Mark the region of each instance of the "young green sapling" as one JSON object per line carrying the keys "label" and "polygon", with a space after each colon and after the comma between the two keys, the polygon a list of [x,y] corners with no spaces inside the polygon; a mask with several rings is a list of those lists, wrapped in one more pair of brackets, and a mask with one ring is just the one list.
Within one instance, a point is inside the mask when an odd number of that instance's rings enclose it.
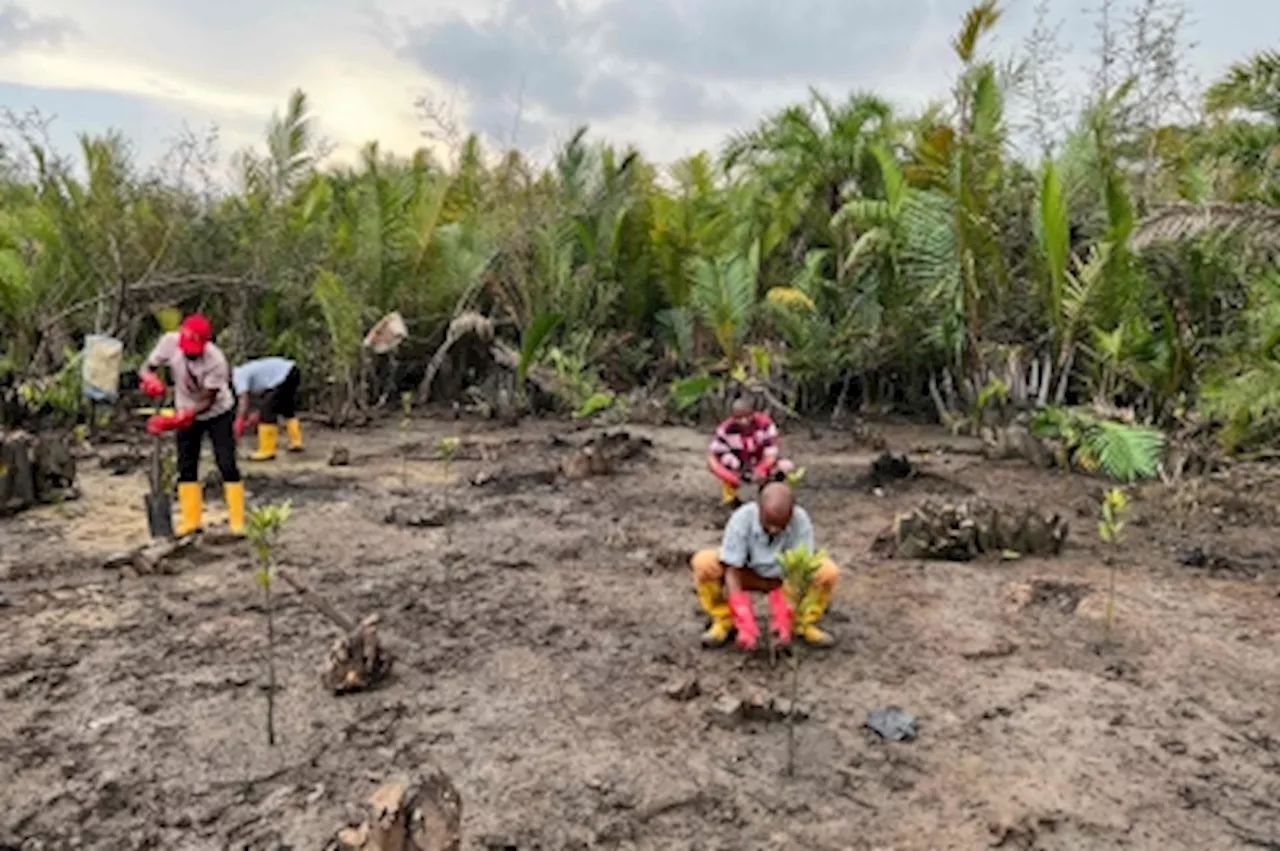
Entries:
{"label": "young green sapling", "polygon": [[276,680],[274,664],[274,637],[272,585],[276,574],[276,567],[273,554],[277,537],[290,517],[291,503],[287,502],[259,507],[247,512],[246,535],[254,554],[257,564],[255,578],[264,592],[267,629],[268,654],[267,731],[269,745],[275,745],[274,716],[274,697],[276,689]]}
{"label": "young green sapling", "polygon": [[1108,596],[1105,609],[1104,624],[1105,636],[1108,643],[1111,639],[1115,605],[1115,591],[1117,567],[1116,550],[1118,546],[1118,537],[1125,524],[1124,518],[1128,508],[1128,500],[1124,491],[1118,488],[1111,488],[1104,495],[1100,505],[1099,536],[1103,542],[1110,545],[1113,551],[1109,557],[1110,567]]}
{"label": "young green sapling", "polygon": [[438,443],[438,451],[444,463],[444,475],[447,482],[450,476],[450,468],[456,454],[460,447],[460,440],[457,436],[441,437]]}
{"label": "young green sapling", "polygon": [[[784,575],[784,588],[795,609],[793,616],[793,624],[804,623],[810,613],[806,610],[813,604],[809,592],[818,570],[829,556],[824,549],[813,554],[804,544],[779,554],[779,559]],[[802,658],[799,646],[802,642],[793,641],[790,657],[792,673],[790,707],[788,718],[788,734],[786,776],[794,776],[795,750],[795,723],[799,693],[799,676]]]}

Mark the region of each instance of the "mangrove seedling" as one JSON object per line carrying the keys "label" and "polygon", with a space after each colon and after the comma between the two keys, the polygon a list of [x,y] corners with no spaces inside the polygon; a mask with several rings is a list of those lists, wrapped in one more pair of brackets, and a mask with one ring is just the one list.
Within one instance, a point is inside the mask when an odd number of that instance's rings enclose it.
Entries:
{"label": "mangrove seedling", "polygon": [[246,536],[253,551],[256,563],[255,579],[263,590],[266,616],[268,652],[267,656],[268,676],[266,727],[269,745],[275,746],[274,718],[274,699],[276,688],[276,679],[274,663],[274,635],[272,586],[276,573],[274,557],[274,547],[279,534],[288,520],[291,512],[291,502],[286,502],[258,507],[248,512],[246,519]]}
{"label": "mangrove seedling", "polygon": [[1100,505],[1100,517],[1098,526],[1100,539],[1111,547],[1108,595],[1105,608],[1104,627],[1106,640],[1110,642],[1115,608],[1115,589],[1118,558],[1117,553],[1119,535],[1125,524],[1124,518],[1128,509],[1128,500],[1124,490],[1117,488],[1111,488],[1104,495]]}
{"label": "mangrove seedling", "polygon": [[[816,573],[829,556],[825,550],[820,550],[816,553],[811,552],[807,545],[802,544],[780,554],[778,558],[784,574],[784,589],[794,608],[793,623],[804,623],[814,602],[810,591]],[[799,677],[802,658],[799,645],[803,642],[793,641],[790,656],[792,678],[788,728],[786,775],[794,776],[795,750],[795,722],[799,693]]]}
{"label": "mangrove seedling", "polygon": [[444,463],[444,476],[447,481],[450,477],[450,468],[453,460],[460,447],[460,440],[457,436],[441,437],[438,444],[439,454]]}
{"label": "mangrove seedling", "polygon": [[413,394],[409,392],[403,392],[400,397],[401,405],[401,417],[399,422],[400,442],[402,458],[401,477],[402,488],[407,488],[407,473],[409,452],[410,448],[406,438],[411,424]]}

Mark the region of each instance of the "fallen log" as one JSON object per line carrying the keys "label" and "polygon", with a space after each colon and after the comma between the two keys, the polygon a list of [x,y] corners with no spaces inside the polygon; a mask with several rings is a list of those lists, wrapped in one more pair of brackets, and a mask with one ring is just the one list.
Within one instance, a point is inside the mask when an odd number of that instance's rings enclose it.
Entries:
{"label": "fallen log", "polygon": [[957,561],[968,561],[985,554],[998,554],[1008,557],[1057,555],[1061,552],[1068,532],[1067,520],[1055,512],[1047,512],[1033,506],[997,504],[979,498],[952,504],[929,500],[915,509],[897,515],[891,528],[877,539],[875,548],[892,557]]}
{"label": "fallen log", "polygon": [[173,572],[162,568],[163,562],[175,555],[185,551],[200,537],[196,535],[189,535],[178,539],[153,541],[141,546],[109,556],[103,563],[103,569],[118,569],[131,567],[140,575],[147,575]]}

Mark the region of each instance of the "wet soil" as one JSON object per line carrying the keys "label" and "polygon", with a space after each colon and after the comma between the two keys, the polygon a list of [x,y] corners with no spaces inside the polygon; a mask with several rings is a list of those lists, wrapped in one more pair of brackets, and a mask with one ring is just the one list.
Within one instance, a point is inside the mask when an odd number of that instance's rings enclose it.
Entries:
{"label": "wet soil", "polygon": [[[684,429],[639,429],[654,447],[610,476],[576,479],[549,473],[589,432],[550,422],[505,429],[421,421],[406,438],[391,427],[339,434],[311,428],[307,453],[246,469],[251,504],[291,498],[295,513],[281,540],[278,558],[353,618],[374,612],[404,653],[391,683],[371,693],[331,697],[317,679],[335,630],[283,587],[277,599],[277,746],[266,745],[265,611],[246,545],[211,539],[173,562],[173,575],[135,576],[100,568],[104,555],[145,541],[144,472],[84,467],[83,499],[29,512],[0,525],[0,849],[324,849],[381,779],[431,763],[446,769],[463,797],[466,849],[1096,849],[1280,849],[1280,532],[1273,527],[1280,469],[1244,467],[1175,488],[1150,484],[1136,491],[1133,519],[1114,552],[1097,541],[1095,517],[1104,482],[981,459],[970,446],[925,429],[885,428],[884,437],[928,475],[868,488],[864,473],[877,452],[838,430],[789,436],[788,453],[809,470],[800,497],[843,574],[828,621],[840,644],[802,658],[795,776],[786,777],[787,731],[775,714],[731,712],[736,703],[790,697],[788,667],[731,650],[705,651],[686,559],[696,548],[715,545],[726,514],[700,461],[706,436]],[[949,564],[880,559],[870,545],[895,514],[930,496],[961,500],[967,494],[1042,505],[1073,517],[1066,552],[1056,559]],[[869,711],[897,705],[920,718],[915,741],[885,742],[862,727]],[[463,443],[452,464],[430,458],[438,439],[455,434]],[[1103,637],[1110,561],[1117,568],[1114,628]],[[328,467],[331,448],[349,447],[350,466]],[[216,498],[208,507],[213,526],[225,516]],[[406,439],[416,444],[405,463],[397,446]]]}

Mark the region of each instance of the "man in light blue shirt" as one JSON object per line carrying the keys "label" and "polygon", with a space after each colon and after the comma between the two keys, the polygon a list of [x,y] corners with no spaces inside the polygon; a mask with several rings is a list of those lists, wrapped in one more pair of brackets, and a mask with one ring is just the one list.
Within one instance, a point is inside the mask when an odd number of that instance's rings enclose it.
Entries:
{"label": "man in light blue shirt", "polygon": [[833,643],[832,637],[816,625],[828,606],[840,572],[831,560],[824,561],[811,582],[810,597],[803,601],[791,600],[785,587],[778,554],[802,545],[815,552],[813,529],[808,513],[796,504],[791,488],[785,483],[771,483],[761,491],[759,501],[740,506],[727,522],[719,550],[707,549],[696,552],[691,561],[699,601],[712,621],[702,640],[705,647],[722,646],[735,631],[740,648],[754,649],[759,632],[749,592],[767,593],[773,630],[783,644],[790,640],[792,614],[798,608],[804,613],[803,620],[795,624],[795,634],[811,646],[826,647]]}
{"label": "man in light blue shirt", "polygon": [[260,420],[258,428],[258,450],[249,456],[251,461],[265,461],[275,458],[279,431],[278,418],[284,417],[289,442],[288,450],[301,451],[303,447],[301,425],[297,417],[297,407],[300,382],[300,373],[294,361],[280,357],[268,357],[246,362],[232,370],[232,383],[238,396],[237,416],[235,420],[235,433],[238,440],[242,436],[246,427],[251,395],[262,396]]}

